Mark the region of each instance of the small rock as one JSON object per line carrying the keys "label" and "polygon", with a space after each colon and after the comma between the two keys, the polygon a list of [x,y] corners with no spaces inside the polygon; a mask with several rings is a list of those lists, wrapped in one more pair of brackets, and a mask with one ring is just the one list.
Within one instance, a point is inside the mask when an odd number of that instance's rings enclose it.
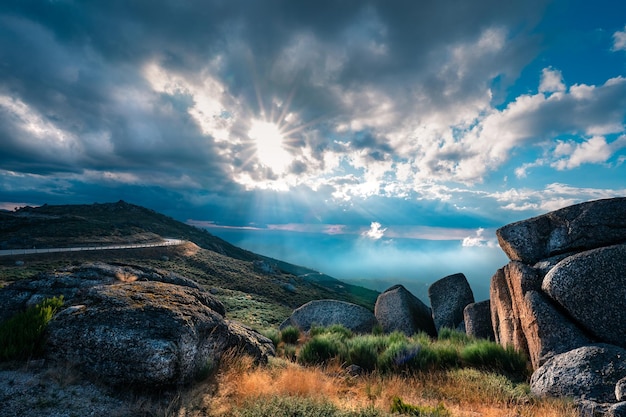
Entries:
{"label": "small rock", "polygon": [[617,383],[615,389],[615,395],[618,402],[626,401],[626,378],[621,378]]}

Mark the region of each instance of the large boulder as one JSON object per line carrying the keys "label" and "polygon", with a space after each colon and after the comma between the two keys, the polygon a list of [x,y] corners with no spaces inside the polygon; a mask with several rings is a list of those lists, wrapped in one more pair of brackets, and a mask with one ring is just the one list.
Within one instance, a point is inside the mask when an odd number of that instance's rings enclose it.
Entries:
{"label": "large boulder", "polygon": [[496,234],[501,247],[510,259],[532,264],[557,254],[582,251],[619,243],[626,242],[626,197],[592,201],[570,206],[536,217],[507,225],[497,230]]}
{"label": "large boulder", "polygon": [[390,288],[378,296],[375,306],[375,316],[385,332],[401,331],[408,335],[412,335],[421,332],[425,332],[432,336],[436,336],[437,334],[432,316],[431,309],[401,285],[397,285]]}
{"label": "large boulder", "polygon": [[444,327],[454,329],[458,327],[463,321],[463,310],[469,304],[474,303],[474,297],[470,286],[465,276],[461,273],[451,275],[447,276],[433,283],[429,288],[428,292],[431,305],[433,318],[437,331]]}
{"label": "large boulder", "polygon": [[604,344],[597,344],[580,347],[571,351],[554,356],[532,374],[530,385],[532,393],[538,396],[567,397],[598,402],[615,402],[615,388],[618,381],[626,375],[626,350],[612,345]]}
{"label": "large boulder", "polygon": [[567,258],[558,263],[546,276],[543,281],[542,287],[545,292],[560,305],[579,323],[590,333],[597,337],[601,341],[626,347],[626,245],[616,245],[579,253]]}
{"label": "large boulder", "polygon": [[217,362],[226,350],[235,349],[248,353],[260,360],[266,361],[268,356],[273,354],[273,345],[270,340],[237,324],[231,324],[212,308],[211,296],[200,290],[158,282],[133,282],[121,284],[91,287],[81,299],[81,304],[72,306],[62,312],[50,323],[47,347],[47,358],[71,364],[104,382],[113,385],[148,386],[152,387],[187,383],[209,366]]}
{"label": "large boulder", "polygon": [[491,315],[490,300],[485,300],[480,302],[470,304],[465,307],[464,312],[464,318],[466,333],[469,336],[481,339],[495,340],[493,328],[491,320]]}
{"label": "large boulder", "polygon": [[245,352],[262,362],[275,352],[270,340],[246,327],[225,319],[224,305],[192,281],[165,271],[126,265],[111,265],[99,263],[72,267],[58,272],[41,274],[36,279],[19,281],[0,290],[0,299],[9,311],[17,311],[51,296],[64,296],[65,306],[49,323],[45,354],[47,359],[69,365],[105,384],[120,386],[156,387],[186,383],[218,361],[225,351]]}
{"label": "large boulder", "polygon": [[317,300],[306,303],[293,311],[291,316],[279,326],[283,329],[289,325],[294,326],[304,331],[309,331],[313,325],[324,326],[339,324],[357,333],[369,333],[377,323],[376,318],[372,312],[364,307],[343,301],[331,300]]}

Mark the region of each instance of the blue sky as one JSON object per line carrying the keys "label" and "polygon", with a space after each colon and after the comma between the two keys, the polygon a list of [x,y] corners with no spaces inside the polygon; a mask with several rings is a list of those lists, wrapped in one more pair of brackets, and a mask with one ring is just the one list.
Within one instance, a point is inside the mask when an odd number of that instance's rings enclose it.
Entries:
{"label": "blue sky", "polygon": [[28,205],[125,201],[146,206],[201,227],[250,249],[317,269],[341,279],[366,281],[380,289],[392,281],[413,284],[415,288],[455,272],[465,272],[482,299],[492,273],[506,261],[494,238],[496,227],[582,201],[626,195],[626,3],[614,1],[371,1],[68,1],[5,0],[0,5],[0,208]]}

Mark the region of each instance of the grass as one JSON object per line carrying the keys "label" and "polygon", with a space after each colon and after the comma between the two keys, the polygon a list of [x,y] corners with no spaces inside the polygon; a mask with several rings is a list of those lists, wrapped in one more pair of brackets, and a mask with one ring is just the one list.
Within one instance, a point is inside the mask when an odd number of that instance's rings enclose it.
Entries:
{"label": "grass", "polygon": [[311,417],[316,416],[347,417],[366,416],[398,416],[398,400],[405,406],[403,415],[468,417],[477,415],[489,417],[573,417],[578,415],[573,403],[563,400],[538,399],[532,396],[527,383],[513,381],[502,375],[478,369],[460,368],[410,374],[382,374],[373,372],[357,377],[348,376],[337,362],[324,367],[314,366],[304,366],[276,357],[266,366],[254,366],[252,360],[240,359],[222,363],[212,387],[199,386],[182,401],[188,417],[215,417],[238,416],[253,417],[270,416],[274,417],[291,416]]}
{"label": "grass", "polygon": [[423,372],[468,367],[501,373],[518,380],[525,380],[528,376],[528,361],[522,354],[510,348],[505,348],[492,341],[473,339],[460,332],[449,330],[442,331],[443,338],[433,340],[423,333],[409,337],[399,332],[383,335],[356,335],[341,326],[332,326],[326,329],[317,327],[310,332],[309,337],[300,348],[297,357],[299,363],[307,365],[323,365],[332,361],[352,365],[357,365],[367,371],[377,371],[382,373]]}

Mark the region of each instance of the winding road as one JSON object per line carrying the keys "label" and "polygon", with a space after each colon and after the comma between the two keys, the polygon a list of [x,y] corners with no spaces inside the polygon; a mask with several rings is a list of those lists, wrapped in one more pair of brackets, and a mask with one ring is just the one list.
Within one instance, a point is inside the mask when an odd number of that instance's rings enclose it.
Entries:
{"label": "winding road", "polygon": [[63,248],[23,249],[18,249],[0,250],[0,256],[37,254],[61,252],[88,251],[100,250],[123,249],[158,247],[179,245],[185,243],[185,240],[165,238],[163,242],[144,244],[133,244],[113,245],[91,246]]}

